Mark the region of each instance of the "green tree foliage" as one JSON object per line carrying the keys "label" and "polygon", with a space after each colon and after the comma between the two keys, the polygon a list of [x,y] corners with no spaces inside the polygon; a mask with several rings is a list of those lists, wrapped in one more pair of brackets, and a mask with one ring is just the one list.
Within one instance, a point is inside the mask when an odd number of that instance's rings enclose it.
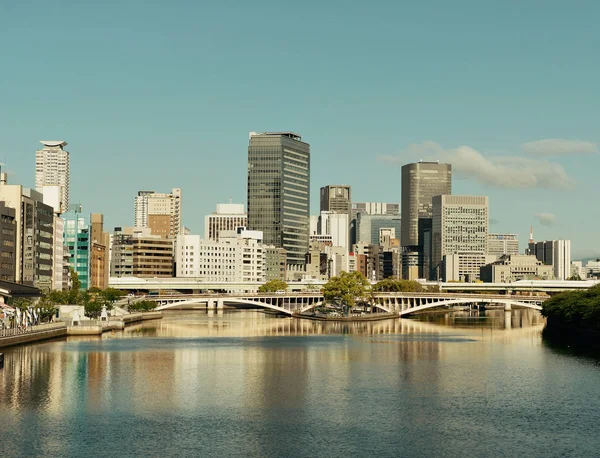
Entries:
{"label": "green tree foliage", "polygon": [[549,318],[566,325],[588,327],[596,329],[600,329],[600,284],[585,290],[564,292],[557,294],[542,304],[542,315]]}
{"label": "green tree foliage", "polygon": [[133,303],[129,305],[129,311],[132,312],[148,312],[153,310],[156,308],[157,304],[156,302],[148,300],[142,300]]}
{"label": "green tree foliage", "polygon": [[99,301],[93,300],[89,300],[91,301],[87,301],[84,305],[85,315],[91,318],[96,319],[100,317],[102,310],[102,306],[103,304]]}
{"label": "green tree foliage", "polygon": [[288,284],[284,281],[279,279],[275,279],[267,282],[259,287],[258,290],[259,293],[270,293],[282,290],[284,291],[288,289]]}
{"label": "green tree foliage", "polygon": [[106,301],[108,309],[112,309],[113,304],[121,298],[126,295],[127,292],[110,287],[106,289],[99,292],[99,295]]}
{"label": "green tree foliage", "polygon": [[377,282],[373,287],[373,291],[378,292],[420,292],[425,291],[423,287],[419,282],[412,280],[400,280],[390,278]]}
{"label": "green tree foliage", "polygon": [[367,297],[370,285],[366,277],[360,272],[356,271],[351,273],[346,272],[342,272],[340,276],[331,278],[323,287],[322,292],[327,302],[341,305],[352,308],[359,302],[363,302]]}

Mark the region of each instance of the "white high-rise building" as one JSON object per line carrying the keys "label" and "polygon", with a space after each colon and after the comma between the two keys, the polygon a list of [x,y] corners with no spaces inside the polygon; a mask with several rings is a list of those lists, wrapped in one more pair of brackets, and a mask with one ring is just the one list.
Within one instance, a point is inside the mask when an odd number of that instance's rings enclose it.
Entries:
{"label": "white high-rise building", "polygon": [[553,267],[554,278],[557,280],[565,280],[571,276],[571,244],[570,240],[553,240],[537,242],[531,240],[529,244],[528,254],[536,256],[537,259],[545,264]]}
{"label": "white high-rise building", "polygon": [[552,241],[553,247],[553,260],[552,264],[554,269],[554,275],[556,280],[565,280],[571,276],[571,240],[556,240]]}
{"label": "white high-rise building", "polygon": [[326,211],[322,211],[320,215],[318,230],[319,235],[330,235],[332,244],[333,246],[342,247],[348,252],[350,247],[349,240],[349,228],[348,213],[341,213]]}
{"label": "white high-rise building", "polygon": [[243,204],[235,204],[231,203],[227,204],[217,204],[217,212],[205,216],[205,240],[218,240],[221,231],[234,231],[239,227],[247,227],[247,214],[245,213]]}
{"label": "white high-rise building", "polygon": [[173,188],[171,193],[157,193],[154,191],[139,191],[135,199],[135,227],[147,227],[151,229],[152,235],[158,235],[164,238],[175,237],[182,233],[181,205],[182,205],[182,190],[179,188]]}
{"label": "white high-rise building", "polygon": [[39,141],[45,146],[40,150],[36,150],[36,174],[35,181],[36,191],[44,194],[44,187],[51,186],[58,186],[60,198],[58,214],[68,211],[69,205],[70,171],[70,163],[69,152],[64,149],[68,142],[62,141]]}
{"label": "white high-rise building", "polygon": [[221,231],[219,240],[202,240],[199,235],[181,235],[177,237],[176,246],[176,277],[196,277],[199,281],[212,282],[259,282],[264,281],[265,271],[265,250],[262,244],[262,231],[255,231],[239,230],[237,231]]}

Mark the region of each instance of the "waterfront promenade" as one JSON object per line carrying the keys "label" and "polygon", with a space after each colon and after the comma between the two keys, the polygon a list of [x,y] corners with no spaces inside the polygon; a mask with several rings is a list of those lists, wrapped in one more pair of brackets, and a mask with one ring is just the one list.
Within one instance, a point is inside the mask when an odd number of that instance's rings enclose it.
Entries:
{"label": "waterfront promenade", "polygon": [[115,317],[109,317],[107,321],[95,320],[83,320],[75,325],[71,322],[59,322],[43,324],[21,328],[12,328],[0,330],[0,348],[46,340],[56,338],[70,336],[87,336],[100,335],[105,332],[124,329],[127,325],[143,321],[150,320],[162,319],[162,312],[144,312]]}

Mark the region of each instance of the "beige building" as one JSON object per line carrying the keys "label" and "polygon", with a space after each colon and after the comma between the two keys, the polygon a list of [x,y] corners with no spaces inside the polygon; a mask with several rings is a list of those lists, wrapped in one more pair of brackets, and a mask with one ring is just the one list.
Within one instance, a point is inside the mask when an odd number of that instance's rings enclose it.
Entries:
{"label": "beige building", "polygon": [[553,266],[545,265],[533,255],[506,255],[497,261],[480,268],[480,279],[485,282],[500,283],[508,283],[520,280],[535,279],[540,279],[544,280],[553,279]]}
{"label": "beige building", "polygon": [[496,261],[497,257],[493,255],[488,255],[483,252],[458,252],[450,255],[445,255],[440,270],[441,276],[441,280],[447,282],[474,282],[480,280],[480,268]]}
{"label": "beige building", "polygon": [[205,240],[218,240],[221,231],[234,231],[239,227],[248,227],[248,223],[247,214],[245,213],[243,204],[217,204],[217,212],[205,216]]}
{"label": "beige building", "polygon": [[143,278],[158,278],[173,277],[173,267],[174,253],[173,240],[168,240],[152,234],[150,228],[116,228],[113,237],[111,267],[111,277],[131,276]]}
{"label": "beige building", "polygon": [[135,201],[135,226],[139,228],[150,228],[152,235],[156,235],[164,238],[173,238],[182,233],[181,209],[182,191],[180,188],[173,188],[171,193],[157,193],[154,191],[139,191]]}
{"label": "beige building", "polygon": [[488,253],[489,204],[487,196],[469,196],[439,195],[432,198],[433,207],[432,212],[432,256],[431,260],[432,278],[437,279],[441,278],[440,268],[444,256],[460,252],[477,252]]}
{"label": "beige building", "polygon": [[103,230],[103,214],[91,214],[91,221],[90,262],[90,275],[89,286],[101,289],[107,289],[110,270],[109,260],[110,242],[110,235]]}

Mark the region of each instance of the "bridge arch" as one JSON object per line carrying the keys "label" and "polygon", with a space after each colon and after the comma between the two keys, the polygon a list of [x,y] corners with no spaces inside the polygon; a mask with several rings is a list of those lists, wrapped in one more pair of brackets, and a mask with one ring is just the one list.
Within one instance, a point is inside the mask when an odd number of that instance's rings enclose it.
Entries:
{"label": "bridge arch", "polygon": [[[292,304],[297,306],[292,307],[291,303],[282,301],[284,305],[290,304],[290,307],[288,308],[277,305],[271,302],[259,299],[272,299],[274,302],[284,298],[256,298],[256,300],[244,298],[228,298],[220,298],[224,304],[233,305],[245,305],[272,310],[291,316],[294,312],[303,312],[309,310],[322,304],[322,300],[317,300],[309,304],[301,305],[303,304]],[[157,311],[166,310],[173,308],[191,306],[189,305],[205,304],[209,301],[205,300],[189,300],[174,302],[167,304],[161,305],[156,308]]]}
{"label": "bridge arch", "polygon": [[[524,302],[509,299],[487,298],[476,299],[472,298],[458,298],[454,299],[444,300],[441,301],[428,303],[417,306],[404,309],[399,311],[400,316],[404,316],[416,312],[432,308],[455,305],[462,305],[477,302],[477,303],[496,304],[513,307],[529,308],[541,311],[543,307],[533,302]],[[388,311],[392,311],[390,306],[383,309]]]}

